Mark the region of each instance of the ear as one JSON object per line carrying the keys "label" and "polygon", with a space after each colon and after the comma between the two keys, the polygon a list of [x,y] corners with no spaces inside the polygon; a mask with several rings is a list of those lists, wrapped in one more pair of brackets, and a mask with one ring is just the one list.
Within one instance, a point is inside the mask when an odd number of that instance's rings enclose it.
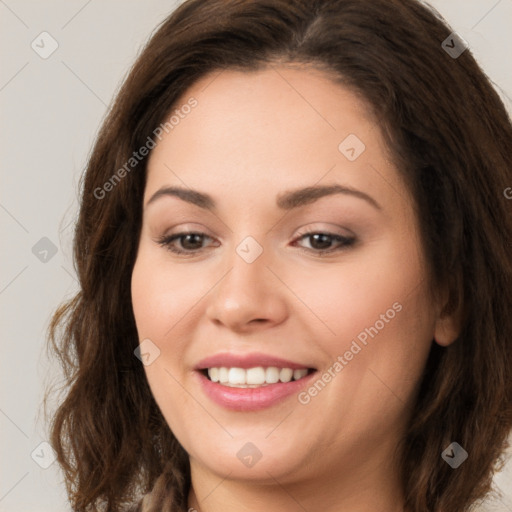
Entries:
{"label": "ear", "polygon": [[445,347],[451,345],[458,337],[460,333],[462,324],[460,302],[457,304],[450,295],[448,291],[445,291],[441,299],[438,303],[434,330],[434,340],[440,345]]}

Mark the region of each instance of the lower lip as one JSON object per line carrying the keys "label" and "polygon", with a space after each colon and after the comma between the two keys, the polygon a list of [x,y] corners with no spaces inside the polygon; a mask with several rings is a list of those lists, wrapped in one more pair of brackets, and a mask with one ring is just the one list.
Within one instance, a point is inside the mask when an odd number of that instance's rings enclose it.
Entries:
{"label": "lower lip", "polygon": [[197,372],[203,389],[207,396],[220,406],[233,410],[240,411],[250,411],[261,410],[270,407],[292,395],[299,393],[304,387],[315,376],[316,370],[310,374],[297,381],[291,381],[287,383],[282,383],[270,384],[256,388],[238,388],[225,386],[218,383],[213,382],[200,372]]}

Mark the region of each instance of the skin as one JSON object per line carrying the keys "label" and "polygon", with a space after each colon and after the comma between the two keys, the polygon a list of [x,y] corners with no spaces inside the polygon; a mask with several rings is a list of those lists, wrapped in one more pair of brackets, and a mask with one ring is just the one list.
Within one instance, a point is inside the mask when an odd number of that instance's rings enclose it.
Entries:
{"label": "skin", "polygon": [[[161,353],[145,370],[151,390],[170,428],[190,455],[192,483],[188,506],[206,512],[254,511],[402,511],[402,492],[393,453],[404,430],[431,344],[449,345],[459,334],[455,318],[439,316],[447,295],[440,289],[437,300],[429,296],[427,273],[411,196],[388,155],[380,131],[366,104],[348,89],[330,80],[322,71],[307,67],[279,65],[255,72],[217,71],[195,83],[177,103],[177,108],[193,96],[199,104],[157,144],[150,157],[144,201],[143,225],[132,280],[133,307],[140,341],[149,338]],[[236,353],[261,352],[306,364],[323,372],[348,350],[357,335],[374,324],[397,302],[403,307],[308,404],[300,404],[295,394],[269,409],[248,412],[230,411],[211,401],[200,388],[194,366],[203,358],[225,350]],[[337,184],[357,189],[374,199],[380,208],[357,196],[337,193],[285,212],[276,206],[276,198],[292,188]],[[155,192],[170,185],[191,188],[211,195],[217,204],[216,209],[204,209],[176,197],[164,195],[147,204]],[[356,242],[324,256],[318,254],[320,249],[341,247],[334,237],[323,243],[301,236],[306,231],[356,237]],[[193,255],[177,255],[157,242],[160,237],[185,231],[206,233],[204,239],[177,239],[173,245]],[[235,250],[246,236],[254,237],[264,251],[253,263],[247,263]],[[337,147],[350,134],[355,134],[367,148],[352,162]],[[253,467],[246,467],[235,454],[248,442],[255,444],[263,456]]]}

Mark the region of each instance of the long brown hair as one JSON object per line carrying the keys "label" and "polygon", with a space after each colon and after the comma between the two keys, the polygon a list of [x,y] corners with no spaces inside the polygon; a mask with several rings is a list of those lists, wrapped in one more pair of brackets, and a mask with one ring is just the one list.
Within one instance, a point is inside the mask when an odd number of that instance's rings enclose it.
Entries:
{"label": "long brown hair", "polygon": [[[512,203],[503,191],[512,186],[512,125],[504,105],[468,49],[456,58],[441,47],[452,31],[436,12],[413,0],[188,0],[166,19],[154,34],[129,73],[99,133],[82,180],[80,213],[75,232],[74,258],[81,291],[55,313],[50,328],[51,345],[63,365],[68,392],[53,418],[51,440],[66,478],[73,511],[120,511],[137,502],[145,492],[153,490],[152,511],[186,511],[190,477],[187,454],[169,429],[149,389],[141,363],[132,353],[139,343],[131,305],[130,282],[140,233],[147,158],[108,187],[108,194],[98,193],[165,119],[187,88],[208,72],[225,69],[254,70],[276,63],[303,63],[321,67],[365,99],[376,115],[396,164],[414,199],[432,286],[447,285],[451,294],[445,312],[461,310],[462,330],[456,342],[445,348],[433,343],[412,417],[401,447],[401,470],[407,509],[413,512],[462,512],[487,493],[512,427],[512,257]],[[456,471],[443,461],[440,453],[453,441],[457,441],[470,455]]]}

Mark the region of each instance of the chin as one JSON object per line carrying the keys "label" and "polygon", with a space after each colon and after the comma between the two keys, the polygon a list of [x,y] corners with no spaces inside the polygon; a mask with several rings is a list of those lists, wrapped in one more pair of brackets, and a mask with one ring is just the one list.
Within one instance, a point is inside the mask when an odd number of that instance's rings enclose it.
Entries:
{"label": "chin", "polygon": [[221,478],[225,478],[228,474],[230,479],[250,480],[255,483],[275,483],[275,479],[283,482],[291,477],[300,477],[301,472],[305,470],[304,457],[297,453],[297,443],[293,443],[289,446],[283,446],[282,440],[264,440],[248,441],[252,436],[244,436],[236,439],[232,439],[222,444],[212,442],[211,449],[203,443],[190,453],[191,457],[202,466],[207,467],[209,471],[216,473]]}

